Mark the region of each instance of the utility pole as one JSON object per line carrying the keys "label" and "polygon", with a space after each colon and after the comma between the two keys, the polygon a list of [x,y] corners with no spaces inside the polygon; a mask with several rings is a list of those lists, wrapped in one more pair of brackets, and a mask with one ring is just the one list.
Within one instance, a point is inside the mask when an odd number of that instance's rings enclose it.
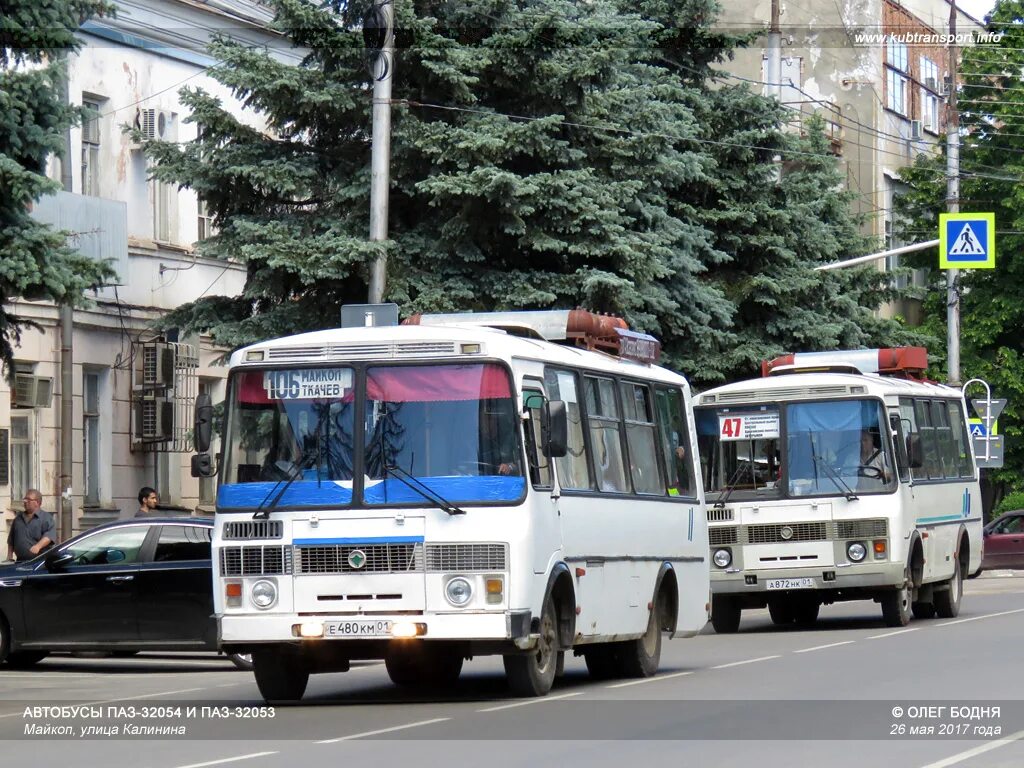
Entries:
{"label": "utility pole", "polygon": [[[61,347],[60,358],[61,384],[60,407],[60,454],[59,497],[58,535],[62,541],[70,538],[72,531],[72,505],[71,498],[73,463],[73,343],[74,311],[73,306],[68,300],[59,306]],[[64,142],[64,156],[61,160],[61,178],[63,189],[68,192],[73,192],[71,137],[71,125],[65,129]],[[59,98],[63,104],[70,104],[68,60],[66,52],[60,55],[65,71],[60,75]]]}
{"label": "utility pole", "polygon": [[[382,242],[386,240],[388,233],[389,179],[391,124],[391,103],[394,60],[394,11],[393,0],[380,0],[372,13],[373,22],[378,28],[382,44],[373,64],[373,79],[370,217],[370,242]],[[382,247],[371,268],[368,302],[373,305],[382,302],[386,284],[387,256]]]}
{"label": "utility pole", "polygon": [[767,62],[767,80],[769,84],[769,94],[781,104],[782,98],[782,69],[780,15],[780,0],[771,0],[771,16],[768,37]]}
{"label": "utility pole", "polygon": [[[959,213],[959,123],[957,107],[957,63],[958,49],[956,41],[957,15],[957,8],[955,0],[951,0],[950,5],[949,29],[950,35],[950,57],[949,68],[950,74],[949,95],[947,103],[947,212],[952,213]],[[960,386],[960,343],[959,270],[951,268],[947,270],[947,371],[948,385]]]}

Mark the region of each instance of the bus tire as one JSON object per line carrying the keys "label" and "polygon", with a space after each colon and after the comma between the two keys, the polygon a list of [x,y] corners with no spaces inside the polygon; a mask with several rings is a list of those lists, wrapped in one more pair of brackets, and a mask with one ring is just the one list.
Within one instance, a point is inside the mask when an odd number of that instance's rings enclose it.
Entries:
{"label": "bus tire", "polygon": [[769,599],[768,606],[769,613],[772,621],[775,625],[785,626],[793,623],[794,619],[794,614],[791,603],[784,597]]}
{"label": "bus tire", "polygon": [[793,614],[795,623],[802,626],[809,626],[814,624],[817,620],[819,613],[821,604],[814,596],[800,596],[793,606]]}
{"label": "bus tire", "polygon": [[302,698],[308,683],[309,669],[294,655],[271,650],[263,650],[253,652],[254,675],[260,693],[268,704],[283,704],[296,702]]}
{"label": "bus tire", "polygon": [[909,623],[911,614],[911,594],[909,584],[905,581],[902,586],[891,589],[884,593],[881,600],[883,619],[888,627],[903,627]]}
{"label": "bus tire", "polygon": [[741,607],[738,598],[725,595],[712,595],[712,624],[717,633],[728,634],[737,632],[740,624],[741,614]]}
{"label": "bus tire", "polygon": [[913,615],[916,619],[931,619],[935,617],[936,613],[936,609],[934,603],[930,602],[913,602],[911,607]]}
{"label": "bus tire", "polygon": [[651,609],[647,627],[643,636],[637,639],[619,643],[615,656],[622,676],[636,678],[645,678],[653,676],[658,670],[662,646],[661,611],[661,601],[656,597]]}
{"label": "bus tire", "polygon": [[616,671],[615,649],[613,643],[599,643],[586,646],[583,654],[586,666],[590,677],[596,680],[607,680],[615,677]]}
{"label": "bus tire", "polygon": [[539,634],[536,647],[528,653],[504,655],[503,659],[507,680],[512,691],[517,695],[523,697],[537,697],[546,695],[552,687],[558,663],[558,617],[552,597],[550,595],[545,599],[540,619]]}
{"label": "bus tire", "polygon": [[939,618],[955,618],[959,613],[962,596],[962,572],[959,557],[954,557],[954,572],[947,583],[948,587],[934,593],[934,605]]}

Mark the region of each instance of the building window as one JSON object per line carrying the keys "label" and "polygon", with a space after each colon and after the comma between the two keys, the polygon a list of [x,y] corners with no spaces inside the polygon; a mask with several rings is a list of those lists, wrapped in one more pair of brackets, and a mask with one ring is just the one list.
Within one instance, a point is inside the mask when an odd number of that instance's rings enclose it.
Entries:
{"label": "building window", "polygon": [[82,162],[81,166],[82,180],[82,194],[88,196],[100,196],[100,182],[99,163],[101,136],[101,122],[100,113],[103,101],[96,97],[83,95],[82,105],[92,113],[83,118],[82,127]]}
{"label": "building window", "polygon": [[[217,230],[213,222],[213,217],[210,212],[208,204],[200,193],[197,198],[198,206],[197,229],[197,240],[202,240],[216,234]],[[197,125],[197,142],[200,142],[200,147],[204,136],[205,130],[203,124]],[[203,153],[201,153],[199,158],[203,159]]]}
{"label": "building window", "polygon": [[100,372],[86,370],[83,376],[83,428],[84,458],[84,505],[89,506],[98,506],[100,501]]}
{"label": "building window", "polygon": [[886,78],[887,108],[904,116],[909,116],[908,101],[909,92],[908,61],[908,49],[905,43],[898,42],[895,36],[890,35],[887,42],[886,53]]}
{"label": "building window", "polygon": [[938,69],[937,64],[926,57],[920,57],[920,80],[922,84],[921,93],[921,117],[923,128],[933,132],[938,132],[940,128],[939,118],[940,114],[940,97],[936,94],[939,88]]}
{"label": "building window", "polygon": [[154,239],[159,242],[172,243],[174,205],[176,198],[174,185],[157,180],[153,180],[154,219]]}
{"label": "building window", "polygon": [[26,491],[37,486],[35,474],[34,447],[33,437],[34,431],[33,419],[34,415],[31,411],[11,410],[10,446],[11,468],[11,498],[16,501],[21,499]]}

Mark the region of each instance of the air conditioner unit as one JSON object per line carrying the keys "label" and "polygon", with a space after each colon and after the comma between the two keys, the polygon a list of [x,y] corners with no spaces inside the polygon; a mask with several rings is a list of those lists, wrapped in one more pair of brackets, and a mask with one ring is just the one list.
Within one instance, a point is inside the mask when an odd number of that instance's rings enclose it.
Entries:
{"label": "air conditioner unit", "polygon": [[134,429],[133,434],[135,441],[147,443],[158,442],[166,442],[173,439],[174,425],[174,401],[170,398],[141,396],[136,398],[133,404]]}
{"label": "air conditioner unit", "polygon": [[134,127],[141,131],[144,139],[168,141],[176,141],[176,121],[174,113],[164,110],[148,108],[137,110]]}
{"label": "air conditioner unit", "polygon": [[144,389],[165,388],[172,388],[174,384],[175,366],[175,351],[174,346],[163,342],[142,343],[136,354],[135,377],[135,385]]}
{"label": "air conditioner unit", "polygon": [[12,403],[13,407],[31,408],[50,407],[53,393],[53,379],[46,377],[41,377],[25,374],[16,374]]}
{"label": "air conditioner unit", "polygon": [[922,121],[918,120],[911,120],[910,125],[910,140],[919,140],[923,138]]}

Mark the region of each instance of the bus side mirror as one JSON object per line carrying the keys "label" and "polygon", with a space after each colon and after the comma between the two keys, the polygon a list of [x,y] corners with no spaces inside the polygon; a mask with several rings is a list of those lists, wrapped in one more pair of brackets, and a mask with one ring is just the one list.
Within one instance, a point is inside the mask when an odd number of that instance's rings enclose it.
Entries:
{"label": "bus side mirror", "polygon": [[567,435],[568,431],[565,404],[562,400],[546,402],[542,424],[542,435],[544,455],[551,458],[565,457],[567,450]]}
{"label": "bus side mirror", "polygon": [[196,396],[193,428],[194,446],[196,453],[203,454],[209,450],[211,444],[212,434],[213,412],[212,400],[209,394],[203,393]]}
{"label": "bus side mirror", "polygon": [[209,477],[213,475],[212,461],[209,453],[203,453],[199,454],[194,454],[191,458],[191,476],[196,478],[203,477]]}

